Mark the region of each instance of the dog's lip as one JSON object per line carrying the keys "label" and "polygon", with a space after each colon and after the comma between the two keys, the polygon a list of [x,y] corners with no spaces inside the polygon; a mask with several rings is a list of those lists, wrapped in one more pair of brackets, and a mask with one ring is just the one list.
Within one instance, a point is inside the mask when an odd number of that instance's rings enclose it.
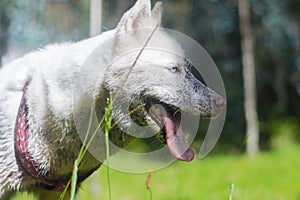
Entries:
{"label": "dog's lip", "polygon": [[170,152],[176,159],[189,162],[194,159],[194,153],[189,146],[185,138],[181,125],[181,113],[179,109],[175,107],[159,101],[151,99],[147,99],[145,102],[146,106],[145,106],[148,113],[151,118],[163,131],[165,143],[166,143],[168,147]]}

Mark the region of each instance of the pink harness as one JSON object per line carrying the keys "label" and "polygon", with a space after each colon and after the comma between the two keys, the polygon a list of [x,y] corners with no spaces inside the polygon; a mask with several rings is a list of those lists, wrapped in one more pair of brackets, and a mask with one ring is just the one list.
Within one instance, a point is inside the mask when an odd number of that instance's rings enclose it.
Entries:
{"label": "pink harness", "polygon": [[[52,180],[48,179],[44,176],[36,163],[33,158],[32,154],[28,150],[28,145],[27,147],[29,133],[30,129],[29,130],[28,117],[28,108],[26,104],[26,94],[30,80],[26,82],[26,83],[22,89],[23,93],[16,121],[15,130],[15,154],[19,165],[23,172],[35,179],[39,181],[41,185],[50,190],[60,191],[64,190],[68,182],[67,180]],[[78,176],[78,182],[82,181],[89,176],[96,170],[99,168],[100,164],[86,173]]]}
{"label": "pink harness", "polygon": [[43,185],[52,190],[63,191],[66,186],[68,181],[50,180],[43,176],[40,170],[34,160],[31,154],[28,150],[27,143],[28,143],[29,127],[27,116],[28,114],[28,108],[26,104],[26,93],[30,80],[28,80],[23,88],[23,93],[17,117],[15,129],[15,154],[20,166],[25,173],[32,177],[36,179]]}

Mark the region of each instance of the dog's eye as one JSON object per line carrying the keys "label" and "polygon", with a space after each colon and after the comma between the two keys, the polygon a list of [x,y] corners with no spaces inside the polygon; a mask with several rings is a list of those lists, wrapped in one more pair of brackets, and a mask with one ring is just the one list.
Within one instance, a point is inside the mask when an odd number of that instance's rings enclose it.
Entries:
{"label": "dog's eye", "polygon": [[174,65],[175,66],[170,66],[169,68],[170,72],[175,73],[179,71],[179,68],[178,67]]}

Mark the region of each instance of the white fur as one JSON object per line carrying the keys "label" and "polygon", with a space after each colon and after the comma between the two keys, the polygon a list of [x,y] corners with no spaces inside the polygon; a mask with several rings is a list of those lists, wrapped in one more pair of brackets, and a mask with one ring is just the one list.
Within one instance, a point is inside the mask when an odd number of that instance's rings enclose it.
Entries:
{"label": "white fur", "polygon": [[[122,86],[122,99],[119,103],[129,102],[133,94],[137,94],[146,89],[148,95],[152,95],[167,103],[174,105],[192,113],[200,114],[206,112],[214,113],[218,111],[206,110],[201,110],[207,103],[209,99],[204,93],[194,94],[192,84],[187,81],[183,63],[184,53],[179,44],[163,31],[157,30],[146,48],[142,53],[136,65],[130,69],[145,42],[154,29],[161,24],[161,6],[159,2],[151,12],[149,0],[138,0],[134,7],[124,14],[116,29],[92,38],[75,43],[53,44],[24,56],[3,67],[0,71],[0,193],[0,199],[14,190],[25,190],[37,181],[22,172],[18,166],[15,156],[14,145],[14,131],[16,118],[22,94],[22,88],[27,81],[31,80],[26,96],[29,113],[29,126],[31,131],[28,143],[29,150],[41,170],[48,178],[59,179],[67,178],[72,171],[74,158],[78,153],[81,143],[79,138],[72,128],[74,124],[72,117],[79,104],[84,104],[80,98],[73,103],[73,96],[78,73],[90,55],[100,46],[105,44],[104,42],[109,40],[114,41],[98,51],[100,59],[95,61],[104,75],[99,82],[89,81],[89,76],[97,75],[96,71],[87,71],[86,75],[88,87],[86,91],[78,91],[79,98],[85,92],[96,98],[103,89],[115,91]],[[78,174],[87,171],[100,163],[89,154]],[[126,119],[121,122],[121,127],[125,130],[132,129],[130,119]],[[114,109],[114,116],[116,120],[122,118],[125,114],[120,111],[117,105]],[[169,67],[174,65],[179,67],[181,73],[171,73]],[[50,195],[46,192],[48,199],[55,199],[56,191]],[[215,99],[220,97],[211,91],[210,97],[215,95]],[[196,82],[202,90],[208,89]],[[154,122],[150,123],[153,129],[157,128]],[[181,94],[184,89],[188,89],[186,95]],[[43,193],[36,188],[35,193]],[[127,80],[127,73],[132,70]],[[144,28],[148,29],[137,31]]]}

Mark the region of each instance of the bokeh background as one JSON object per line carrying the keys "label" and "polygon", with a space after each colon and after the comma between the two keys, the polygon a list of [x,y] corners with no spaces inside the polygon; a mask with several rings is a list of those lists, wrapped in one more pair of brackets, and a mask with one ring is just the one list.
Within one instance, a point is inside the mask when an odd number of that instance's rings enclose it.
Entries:
{"label": "bokeh background", "polygon": [[[247,152],[247,122],[245,116],[245,104],[243,70],[245,66],[242,61],[243,57],[241,23],[237,0],[162,0],[164,9],[163,20],[164,27],[182,32],[198,41],[208,52],[218,67],[223,78],[227,94],[227,114],[225,126],[219,141],[210,155],[205,160],[196,160],[191,163],[178,162],[168,168],[152,173],[152,187],[153,199],[227,199],[233,195],[233,199],[300,199],[300,161],[299,157],[300,147],[300,1],[296,0],[244,0],[250,3],[250,25],[254,48],[253,52],[254,58],[257,106],[255,110],[258,116],[257,123],[259,138],[258,144],[259,152],[254,154]],[[0,0],[0,67],[25,53],[41,48],[47,44],[80,40],[89,37],[90,23],[90,0]],[[145,183],[148,174],[135,175],[112,171],[112,185],[113,199],[150,199]],[[135,3],[135,0],[102,0],[102,31],[114,28],[122,14]],[[101,169],[86,182],[79,194],[79,199],[107,199],[106,170]],[[197,139],[193,145],[195,149],[199,149],[208,121],[201,122]],[[19,194],[19,198],[34,198],[29,194]]]}

